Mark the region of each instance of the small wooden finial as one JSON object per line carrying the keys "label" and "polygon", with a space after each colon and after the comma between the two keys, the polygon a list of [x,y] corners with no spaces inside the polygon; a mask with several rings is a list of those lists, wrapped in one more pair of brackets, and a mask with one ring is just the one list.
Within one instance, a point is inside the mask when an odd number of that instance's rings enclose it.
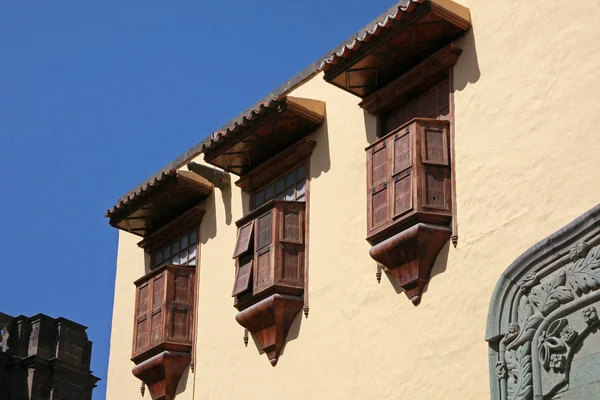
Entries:
{"label": "small wooden finial", "polygon": [[248,330],[246,329],[244,329],[244,335],[243,340],[246,347],[248,346],[249,339]]}
{"label": "small wooden finial", "polygon": [[143,381],[140,388],[141,396],[144,397],[145,391],[145,384],[144,385]]}
{"label": "small wooden finial", "polygon": [[195,364],[193,360],[190,362],[190,367],[192,374],[194,371]]}
{"label": "small wooden finial", "polygon": [[308,318],[309,313],[309,309],[308,307],[304,307],[303,311],[304,311],[305,318]]}
{"label": "small wooden finial", "polygon": [[421,295],[418,294],[414,296],[410,298],[410,299],[414,306],[418,306],[420,304],[421,300]]}
{"label": "small wooden finial", "polygon": [[457,246],[458,240],[458,236],[454,235],[450,237],[454,247],[456,248]]}
{"label": "small wooden finial", "polygon": [[382,269],[380,264],[377,264],[377,268],[376,277],[378,284],[380,284],[382,275]]}

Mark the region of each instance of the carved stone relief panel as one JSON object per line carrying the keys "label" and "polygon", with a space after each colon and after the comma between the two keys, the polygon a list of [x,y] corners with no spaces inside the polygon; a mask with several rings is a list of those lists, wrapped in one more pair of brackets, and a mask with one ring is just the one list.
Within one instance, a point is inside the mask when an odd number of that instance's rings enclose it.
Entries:
{"label": "carved stone relief panel", "polygon": [[548,399],[583,400],[600,399],[600,227],[600,205],[527,251],[506,270],[499,281],[490,305],[486,338],[490,345],[490,367],[491,399],[496,400],[544,400]]}

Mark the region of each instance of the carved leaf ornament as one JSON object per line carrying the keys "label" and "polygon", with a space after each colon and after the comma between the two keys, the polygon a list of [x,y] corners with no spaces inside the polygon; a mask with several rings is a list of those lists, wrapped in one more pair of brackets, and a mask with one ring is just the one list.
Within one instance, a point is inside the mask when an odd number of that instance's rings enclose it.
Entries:
{"label": "carved leaf ornament", "polygon": [[566,282],[566,274],[565,270],[561,270],[554,278],[544,281],[540,285],[532,287],[530,294],[529,299],[539,310],[545,316],[557,308],[562,304],[572,301],[574,298],[573,293],[569,288],[565,286]]}
{"label": "carved leaf ornament", "polygon": [[[589,249],[587,243],[581,243],[570,250],[571,263],[552,274],[541,279],[534,273],[526,276],[520,286],[522,293],[519,300],[516,316],[516,322],[512,321],[502,341],[506,347],[505,356],[507,374],[504,370],[502,360],[495,366],[498,379],[506,379],[507,390],[505,398],[511,400],[533,400],[532,371],[532,345],[537,351],[537,356],[542,367],[549,373],[563,373],[566,367],[568,356],[579,335],[569,324],[568,318],[560,318],[550,323],[546,329],[538,334],[537,343],[532,343],[538,328],[550,313],[562,306],[592,291],[600,289],[600,246]],[[582,310],[584,320],[588,326],[600,323],[595,306]]]}
{"label": "carved leaf ornament", "polygon": [[531,343],[527,343],[515,351],[514,359],[508,361],[509,376],[508,387],[508,395],[510,399],[519,400],[525,400],[530,398],[532,391],[531,354],[530,356],[531,347]]}
{"label": "carved leaf ornament", "polygon": [[600,247],[595,247],[590,251],[585,259],[581,259],[566,267],[566,279],[569,289],[578,295],[586,294],[593,290],[596,290],[600,288]]}

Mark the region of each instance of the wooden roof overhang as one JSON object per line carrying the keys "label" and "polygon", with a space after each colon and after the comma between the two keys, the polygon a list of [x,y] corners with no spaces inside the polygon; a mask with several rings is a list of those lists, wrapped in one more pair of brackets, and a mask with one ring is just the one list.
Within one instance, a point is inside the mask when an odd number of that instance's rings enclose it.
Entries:
{"label": "wooden roof overhang", "polygon": [[450,0],[402,0],[394,9],[372,28],[368,29],[323,62],[322,67],[326,81],[362,98],[366,97],[382,88],[399,76],[410,70],[459,37],[471,28],[470,10]]}
{"label": "wooden roof overhang", "polygon": [[325,117],[325,103],[317,100],[286,96],[262,104],[225,131],[217,133],[203,148],[205,162],[237,175],[244,175],[306,136],[324,123]]}
{"label": "wooden roof overhang", "polygon": [[110,225],[116,228],[144,237],[149,235],[164,226],[208,197],[213,192],[213,184],[206,179],[190,171],[171,170],[160,174],[136,191],[121,199],[118,204],[106,212]]}

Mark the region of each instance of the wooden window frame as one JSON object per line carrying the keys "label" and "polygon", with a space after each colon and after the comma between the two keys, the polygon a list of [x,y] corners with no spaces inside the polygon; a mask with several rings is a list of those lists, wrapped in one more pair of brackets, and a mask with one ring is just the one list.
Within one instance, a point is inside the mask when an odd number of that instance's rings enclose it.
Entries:
{"label": "wooden window frame", "polygon": [[264,190],[269,186],[274,185],[274,191],[272,199],[278,200],[275,197],[276,185],[277,181],[283,179],[284,183],[283,194],[285,194],[288,188],[286,180],[288,174],[293,171],[297,170],[304,165],[305,174],[304,178],[305,186],[304,193],[300,196],[297,195],[297,185],[301,182],[296,175],[294,183],[291,187],[293,186],[294,190],[294,199],[286,201],[298,201],[297,197],[304,197],[304,200],[299,200],[306,202],[308,187],[308,160],[304,159],[293,166],[285,170],[276,177],[252,191],[250,195],[250,210],[253,210],[268,202],[269,200],[264,201],[257,206],[256,203],[256,194]]}
{"label": "wooden window frame", "polygon": [[[199,229],[196,227],[174,238],[164,246],[154,251],[150,255],[150,269],[155,269],[167,264],[172,265],[193,266],[197,266],[199,246]],[[188,242],[188,246],[182,249],[181,244],[178,248],[178,250],[174,255],[172,250],[169,256],[170,260],[161,259],[160,263],[156,261],[156,257],[162,252],[169,247],[172,247],[176,242],[181,241],[187,237]],[[189,261],[184,264],[177,264],[170,262],[175,255],[180,256],[186,250],[189,258],[189,250],[193,248],[195,249],[194,264],[190,264]],[[190,245],[190,237],[193,233],[195,237],[194,246]]]}

